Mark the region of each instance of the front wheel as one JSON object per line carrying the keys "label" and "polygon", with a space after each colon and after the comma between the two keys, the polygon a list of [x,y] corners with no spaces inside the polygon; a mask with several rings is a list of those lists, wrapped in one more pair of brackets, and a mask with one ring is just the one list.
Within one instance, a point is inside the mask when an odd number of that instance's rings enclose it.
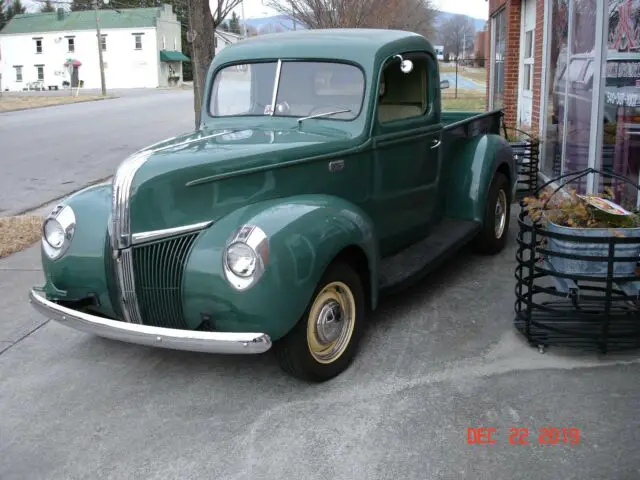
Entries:
{"label": "front wheel", "polygon": [[321,382],[337,376],[349,366],[354,356],[364,329],[367,311],[363,285],[359,275],[352,267],[344,263],[335,263],[329,266],[318,285],[304,315],[289,333],[274,345],[277,358],[282,369],[288,373],[302,380]]}
{"label": "front wheel", "polygon": [[509,183],[507,178],[504,174],[497,172],[494,177],[487,196],[483,226],[474,243],[475,250],[481,253],[490,254],[496,254],[502,251],[506,245],[509,227],[510,215],[510,204]]}

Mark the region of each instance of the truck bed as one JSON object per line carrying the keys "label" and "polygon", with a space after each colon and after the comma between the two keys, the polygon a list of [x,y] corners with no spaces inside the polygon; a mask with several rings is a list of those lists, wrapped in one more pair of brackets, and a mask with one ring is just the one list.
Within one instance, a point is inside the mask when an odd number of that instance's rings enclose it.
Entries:
{"label": "truck bed", "polygon": [[499,133],[501,114],[501,110],[492,110],[494,111],[482,112],[452,111],[443,111],[441,115],[441,120],[446,130],[447,129],[455,128],[457,126],[467,125],[478,120],[484,120],[495,124],[490,126],[495,130],[491,133]]}

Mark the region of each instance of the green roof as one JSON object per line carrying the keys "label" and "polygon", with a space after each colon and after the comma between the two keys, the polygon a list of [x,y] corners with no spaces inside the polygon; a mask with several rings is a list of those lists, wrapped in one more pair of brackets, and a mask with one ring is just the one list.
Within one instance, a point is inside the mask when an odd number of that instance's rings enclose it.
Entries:
{"label": "green roof", "polygon": [[190,59],[181,52],[177,51],[173,51],[161,50],[160,53],[160,60],[166,62],[179,62],[177,61],[186,62],[190,62]]}
{"label": "green roof", "polygon": [[[24,34],[61,31],[86,30],[92,30],[96,29],[95,14],[93,10],[65,12],[62,20],[58,20],[58,13],[30,13],[15,15],[0,32],[0,34]],[[124,28],[143,28],[156,26],[156,20],[160,15],[161,8],[153,7],[149,8],[137,8],[116,10],[98,10],[101,29]]]}
{"label": "green roof", "polygon": [[387,57],[400,51],[425,50],[435,55],[432,45],[424,36],[411,32],[387,29],[348,28],[342,29],[330,29],[298,30],[249,37],[227,46],[215,55],[212,65],[216,68],[223,64],[258,59],[298,58],[338,59],[359,63],[366,68]]}

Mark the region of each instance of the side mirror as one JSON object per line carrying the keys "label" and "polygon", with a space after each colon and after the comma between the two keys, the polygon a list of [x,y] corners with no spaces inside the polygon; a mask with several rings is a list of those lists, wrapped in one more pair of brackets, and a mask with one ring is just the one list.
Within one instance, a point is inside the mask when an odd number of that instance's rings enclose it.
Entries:
{"label": "side mirror", "polygon": [[401,61],[401,71],[406,74],[410,73],[413,69],[413,64],[411,60],[404,60],[402,56],[400,55],[395,55],[395,58],[399,58]]}
{"label": "side mirror", "polygon": [[450,84],[449,80],[443,80],[440,82],[440,86],[441,90],[450,88]]}

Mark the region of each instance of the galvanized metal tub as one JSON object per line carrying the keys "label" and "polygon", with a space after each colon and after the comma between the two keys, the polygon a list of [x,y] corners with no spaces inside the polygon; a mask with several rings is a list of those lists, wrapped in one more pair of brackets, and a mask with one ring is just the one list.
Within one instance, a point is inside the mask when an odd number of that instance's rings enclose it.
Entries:
{"label": "galvanized metal tub", "polygon": [[[638,238],[638,243],[619,244],[614,245],[613,277],[626,277],[634,275],[637,261],[616,261],[617,258],[632,257],[640,258],[640,228],[575,228],[563,226],[547,221],[547,228],[549,232],[581,237],[604,238],[613,236],[613,231],[620,232],[626,237]],[[548,260],[555,270],[560,273],[598,277],[606,277],[608,270],[608,260],[583,260],[558,257],[548,254]],[[598,257],[609,257],[609,243],[588,243],[547,237],[548,248],[551,252]]]}

